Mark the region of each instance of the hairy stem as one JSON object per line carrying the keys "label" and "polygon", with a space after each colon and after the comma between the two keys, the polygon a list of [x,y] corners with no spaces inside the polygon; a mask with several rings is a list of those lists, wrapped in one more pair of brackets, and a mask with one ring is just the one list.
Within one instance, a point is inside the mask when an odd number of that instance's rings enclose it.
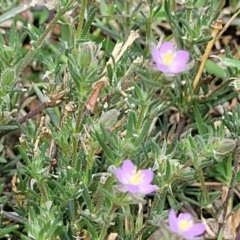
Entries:
{"label": "hairy stem", "polygon": [[[82,117],[83,107],[82,103],[79,103],[77,114],[76,124],[75,129],[75,134],[78,134],[80,130],[80,125]],[[75,136],[73,138],[73,153],[72,166],[75,166],[77,159],[78,142],[78,138],[79,137]]]}
{"label": "hairy stem", "polygon": [[80,13],[79,16],[78,24],[77,33],[77,39],[80,39],[82,34],[84,19],[84,15],[86,7],[87,1],[88,0],[82,0]]}
{"label": "hairy stem", "polygon": [[19,76],[31,60],[35,54],[38,47],[39,48],[40,48],[42,44],[46,37],[56,24],[59,19],[66,13],[68,9],[71,4],[72,0],[66,7],[57,12],[55,16],[51,22],[46,29],[39,38],[36,43],[36,49],[30,49],[26,56],[25,57],[19,68],[18,73],[17,75]]}

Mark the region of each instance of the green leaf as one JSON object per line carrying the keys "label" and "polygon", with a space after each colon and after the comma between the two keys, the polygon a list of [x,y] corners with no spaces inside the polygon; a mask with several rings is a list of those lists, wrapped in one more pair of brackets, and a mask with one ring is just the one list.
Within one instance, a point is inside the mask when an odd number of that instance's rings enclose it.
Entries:
{"label": "green leaf", "polygon": [[165,179],[166,183],[167,182],[171,176],[171,165],[168,159],[166,159],[166,166]]}
{"label": "green leaf", "polygon": [[205,126],[204,122],[205,122],[202,117],[200,113],[199,106],[199,105],[194,104],[193,108],[194,112],[194,114],[198,130],[200,135],[206,135],[204,134],[208,133],[208,131],[206,127]]}
{"label": "green leaf", "polygon": [[18,150],[20,153],[27,166],[31,166],[32,165],[31,162],[26,153],[22,148],[21,146],[18,146]]}
{"label": "green leaf", "polygon": [[225,72],[220,66],[219,66],[211,60],[207,60],[205,65],[205,69],[208,73],[213,74],[218,77],[223,79],[224,78],[228,77],[227,76],[226,70]]}
{"label": "green leaf", "polygon": [[226,57],[215,57],[218,58],[221,62],[222,64],[228,67],[231,67],[240,68],[240,60],[238,60]]}
{"label": "green leaf", "polygon": [[94,7],[90,9],[88,16],[87,21],[84,28],[82,32],[81,38],[84,38],[89,30],[93,21],[97,10],[96,7]]}
{"label": "green leaf", "polygon": [[[55,127],[59,127],[60,123],[60,121],[59,117],[54,108],[47,108],[46,111],[50,118],[52,122]],[[39,99],[43,102],[47,102],[48,100],[43,94],[39,88],[34,84],[33,87]]]}
{"label": "green leaf", "polygon": [[87,228],[89,233],[91,234],[93,240],[94,239],[98,239],[98,235],[95,229],[95,228],[87,218],[83,217],[82,218]]}
{"label": "green leaf", "polygon": [[110,149],[106,144],[102,138],[96,130],[95,135],[100,145],[103,149],[103,150],[107,156],[109,160],[110,160],[112,164],[115,164],[114,158],[115,159],[113,154],[112,153]]}
{"label": "green leaf", "polygon": [[127,128],[126,139],[128,139],[132,138],[133,131],[134,121],[133,122],[134,115],[133,117],[134,113],[132,112],[130,112],[129,115],[127,124]]}
{"label": "green leaf", "polygon": [[4,239],[2,238],[6,237],[6,235],[15,230],[19,228],[19,226],[17,225],[14,225],[10,226],[5,226],[5,227],[0,229],[0,238]]}
{"label": "green leaf", "polygon": [[12,9],[0,15],[0,23],[4,22],[14,17],[19,14],[24,12],[31,7],[30,4],[21,4],[23,5],[19,5],[19,6]]}
{"label": "green leaf", "polygon": [[9,131],[13,130],[18,129],[18,126],[16,125],[9,125],[5,126],[0,126],[0,131]]}
{"label": "green leaf", "polygon": [[196,44],[199,44],[206,43],[212,40],[213,38],[210,36],[206,36],[208,37],[200,37],[195,41],[194,39],[194,43]]}
{"label": "green leaf", "polygon": [[229,3],[229,4],[234,11],[233,12],[236,10],[238,10],[240,8],[240,4],[239,0],[230,0]]}
{"label": "green leaf", "polygon": [[84,199],[89,211],[91,212],[89,213],[93,213],[94,209],[94,207],[92,203],[91,197],[90,196],[89,191],[85,185],[84,188],[82,195]]}
{"label": "green leaf", "polygon": [[144,124],[141,132],[139,136],[136,140],[134,144],[136,146],[138,146],[140,143],[141,145],[141,143],[147,135],[148,132],[152,121],[150,120],[146,120]]}
{"label": "green leaf", "polygon": [[217,240],[223,240],[223,229],[221,228],[220,232],[219,232]]}
{"label": "green leaf", "polygon": [[45,235],[47,239],[50,239],[57,236],[57,232],[59,232],[62,227],[61,225],[62,225],[61,221],[62,217],[61,214],[58,214],[54,219],[52,222],[51,220],[51,224],[47,230],[47,232],[45,228],[45,232],[46,231],[44,235]]}

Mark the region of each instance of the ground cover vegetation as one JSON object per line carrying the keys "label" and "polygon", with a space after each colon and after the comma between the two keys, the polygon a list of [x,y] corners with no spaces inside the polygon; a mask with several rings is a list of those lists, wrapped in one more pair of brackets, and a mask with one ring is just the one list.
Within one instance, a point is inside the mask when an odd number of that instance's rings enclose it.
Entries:
{"label": "ground cover vegetation", "polygon": [[0,239],[47,240],[71,240],[75,239],[96,240],[172,240],[195,239],[240,240],[239,186],[240,176],[240,109],[239,105],[240,73],[239,46],[240,6],[239,1],[209,0],[124,0],[55,0],[47,1],[21,0],[2,0],[0,4],[0,223]]}

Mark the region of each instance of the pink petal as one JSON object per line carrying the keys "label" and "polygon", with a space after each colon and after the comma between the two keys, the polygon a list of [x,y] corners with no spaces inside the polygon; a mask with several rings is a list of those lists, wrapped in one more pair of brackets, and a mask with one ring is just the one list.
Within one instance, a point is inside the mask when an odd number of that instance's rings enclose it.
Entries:
{"label": "pink petal", "polygon": [[130,178],[132,177],[133,173],[133,172],[136,168],[136,167],[132,162],[131,160],[127,159],[126,161],[125,159],[121,167],[122,168],[118,168],[115,173],[116,176],[120,182],[121,183],[126,184],[128,183]]}
{"label": "pink petal", "polygon": [[153,185],[147,184],[149,185],[139,185],[139,192],[144,194],[148,194],[158,190],[159,189],[158,186],[154,185]]}
{"label": "pink petal", "polygon": [[189,52],[181,50],[175,53],[176,55],[173,61],[173,62],[169,68],[172,73],[178,73],[182,71],[189,60]]}
{"label": "pink petal", "polygon": [[182,236],[186,238],[190,238],[195,237],[201,235],[205,232],[205,225],[203,224],[199,223],[192,226],[192,227],[187,230],[183,232],[182,231]]}
{"label": "pink petal", "polygon": [[188,213],[183,213],[179,214],[179,215],[177,219],[178,219],[178,222],[185,220],[186,221],[192,221],[193,219],[192,215]]}
{"label": "pink petal", "polygon": [[162,53],[165,53],[168,49],[169,51],[169,48],[167,49],[164,48],[170,47],[170,50],[174,49],[173,48],[173,44],[166,42],[161,45],[160,50],[157,47],[155,46],[152,47],[151,50],[152,55],[153,59],[156,64],[159,71],[164,72],[162,73],[170,72],[169,67],[165,66],[167,65],[162,64],[162,60],[160,56],[160,51],[161,50],[166,50]]}
{"label": "pink petal", "polygon": [[175,211],[172,209],[171,208],[169,215],[169,226],[172,231],[176,233],[180,232],[179,231],[178,225],[178,221]]}
{"label": "pink petal", "polygon": [[156,62],[154,63],[160,63],[161,61],[160,54],[159,53],[159,49],[155,46],[154,45],[151,49],[152,56],[154,61]]}
{"label": "pink petal", "polygon": [[127,159],[123,161],[122,168],[121,166],[122,172],[125,172],[123,173],[128,174],[132,175],[132,173],[136,168],[136,167],[132,162],[131,160]]}
{"label": "pink petal", "polygon": [[126,183],[127,182],[125,177],[124,179],[122,176],[122,169],[120,168],[118,168],[114,173],[120,183]]}
{"label": "pink petal", "polygon": [[132,193],[136,193],[139,192],[139,186],[138,185],[126,184],[125,185],[125,186],[128,191]]}
{"label": "pink petal", "polygon": [[143,177],[141,181],[140,180],[140,184],[149,184],[153,179],[153,172],[150,170],[141,170],[141,174],[143,174]]}
{"label": "pink petal", "polygon": [[160,57],[161,55],[166,53],[166,52],[170,50],[170,51],[175,52],[175,47],[173,43],[169,42],[165,42],[160,46],[159,53]]}
{"label": "pink petal", "polygon": [[170,73],[171,71],[169,67],[165,65],[160,63],[155,63],[157,64],[157,68],[160,69],[158,70],[164,73]]}

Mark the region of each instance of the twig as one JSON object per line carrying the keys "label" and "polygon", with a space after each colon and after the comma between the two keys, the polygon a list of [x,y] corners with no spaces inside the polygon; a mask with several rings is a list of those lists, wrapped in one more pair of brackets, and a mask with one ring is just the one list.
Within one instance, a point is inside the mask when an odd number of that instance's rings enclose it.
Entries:
{"label": "twig", "polygon": [[201,61],[200,65],[194,80],[193,83],[193,87],[192,87],[194,92],[198,91],[200,78],[204,69],[205,64],[209,56],[211,50],[213,46],[214,45],[219,32],[222,28],[222,22],[219,20],[212,24],[211,26],[213,30],[212,31],[212,35],[210,35],[214,38],[212,40],[208,42],[207,46],[203,55]]}
{"label": "twig", "polygon": [[218,34],[216,39],[219,39],[222,35],[227,29],[231,24],[233,21],[238,15],[239,13],[240,15],[240,8],[228,21],[222,29]]}
{"label": "twig", "polygon": [[[58,101],[44,102],[42,103],[33,110],[28,113],[21,118],[17,121],[14,123],[17,123],[12,125],[16,125],[19,124],[19,125],[23,123],[28,119],[30,119],[37,114],[42,111],[46,109],[47,108],[51,107],[55,107],[61,102],[60,100]],[[13,130],[5,130],[0,133],[0,139],[7,134]]]}

